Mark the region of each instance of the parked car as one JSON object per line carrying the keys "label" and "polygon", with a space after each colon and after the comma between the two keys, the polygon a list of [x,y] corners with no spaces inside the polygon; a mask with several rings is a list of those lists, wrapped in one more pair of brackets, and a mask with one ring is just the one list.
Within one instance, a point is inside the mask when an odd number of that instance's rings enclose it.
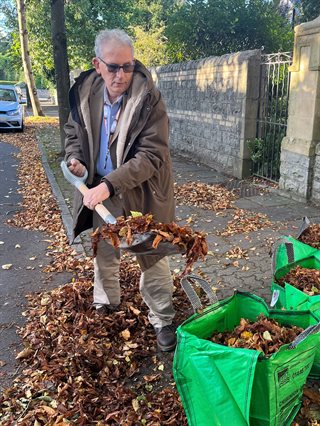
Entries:
{"label": "parked car", "polygon": [[25,103],[22,99],[20,94],[18,94],[16,88],[12,85],[0,85],[0,129],[14,129],[20,132],[22,132],[24,128],[24,109],[23,104]]}

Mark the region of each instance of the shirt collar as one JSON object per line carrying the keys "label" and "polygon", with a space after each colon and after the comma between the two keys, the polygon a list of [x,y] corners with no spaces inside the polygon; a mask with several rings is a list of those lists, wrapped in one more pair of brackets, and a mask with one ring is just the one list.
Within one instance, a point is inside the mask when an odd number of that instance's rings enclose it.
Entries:
{"label": "shirt collar", "polygon": [[[104,104],[112,106],[112,105],[109,99],[108,93],[106,88],[105,87],[104,94]],[[113,104],[120,104],[122,100],[123,96],[123,94],[119,96]]]}

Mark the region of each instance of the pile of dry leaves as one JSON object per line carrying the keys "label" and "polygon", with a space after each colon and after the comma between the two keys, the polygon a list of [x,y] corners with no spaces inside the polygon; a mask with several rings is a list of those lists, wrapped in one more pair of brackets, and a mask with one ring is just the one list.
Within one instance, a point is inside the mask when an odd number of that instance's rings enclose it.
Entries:
{"label": "pile of dry leaves", "polygon": [[315,248],[320,249],[320,224],[312,224],[302,233],[298,239],[298,240]]}
{"label": "pile of dry leaves", "polygon": [[242,318],[239,325],[231,332],[227,332],[215,333],[210,339],[215,343],[216,343],[237,348],[242,348],[253,349],[262,352],[267,356],[277,352],[282,345],[291,343],[303,330],[302,328],[295,326],[282,326],[275,320],[267,318],[261,314],[255,322],[246,320]]}
{"label": "pile of dry leaves", "polygon": [[222,231],[218,231],[217,234],[223,236],[228,236],[240,233],[246,233],[263,229],[272,225],[272,223],[267,217],[267,216],[261,213],[250,212],[242,209],[237,209],[232,220],[228,222],[226,229]]}
{"label": "pile of dry leaves", "polygon": [[285,283],[287,283],[309,295],[315,295],[320,294],[320,270],[314,269],[305,268],[298,265],[285,275],[275,281],[279,284],[284,287]]}
{"label": "pile of dry leaves", "polygon": [[181,185],[175,184],[175,197],[177,204],[181,204],[203,208],[203,209],[216,211],[228,209],[233,207],[233,201],[237,198],[233,191],[229,191],[222,185],[211,185],[199,182],[188,182]]}
{"label": "pile of dry leaves", "polygon": [[65,425],[69,424],[86,425],[92,424],[143,425],[187,425],[178,395],[175,390],[172,381],[171,371],[157,355],[154,332],[147,319],[147,310],[141,299],[138,288],[140,270],[135,264],[124,262],[120,270],[120,277],[123,293],[123,298],[120,310],[109,316],[100,316],[92,307],[92,281],[84,278],[50,292],[32,296],[29,300],[29,309],[25,314],[28,319],[27,325],[20,331],[26,348],[17,357],[26,363],[23,374],[16,380],[11,388],[6,390],[0,398],[0,417],[2,425],[10,425],[18,419],[24,425]]}
{"label": "pile of dry leaves", "polygon": [[181,275],[182,276],[190,272],[193,264],[200,258],[204,259],[208,251],[204,233],[193,231],[189,226],[185,227],[180,226],[173,222],[166,224],[154,221],[153,217],[150,213],[145,215],[138,214],[127,217],[118,217],[116,224],[106,224],[96,230],[92,235],[93,249],[94,255],[96,254],[97,244],[101,238],[110,240],[114,247],[119,247],[122,239],[124,239],[128,247],[132,246],[136,237],[140,235],[151,236],[150,247],[150,252],[155,251],[165,242],[177,247],[177,252],[183,253],[186,258],[186,265],[184,270]]}

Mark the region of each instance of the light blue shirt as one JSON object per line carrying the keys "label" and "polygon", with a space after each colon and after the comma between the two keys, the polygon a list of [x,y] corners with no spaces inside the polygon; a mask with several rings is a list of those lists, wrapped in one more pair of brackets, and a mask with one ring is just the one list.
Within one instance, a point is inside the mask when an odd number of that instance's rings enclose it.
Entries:
{"label": "light blue shirt", "polygon": [[111,159],[109,148],[109,144],[110,136],[114,133],[117,123],[117,115],[120,108],[122,100],[122,96],[120,96],[112,105],[109,98],[107,93],[105,89],[104,96],[104,102],[103,117],[101,125],[100,140],[100,145],[98,157],[96,166],[97,172],[100,176],[104,176],[110,173],[114,168]]}

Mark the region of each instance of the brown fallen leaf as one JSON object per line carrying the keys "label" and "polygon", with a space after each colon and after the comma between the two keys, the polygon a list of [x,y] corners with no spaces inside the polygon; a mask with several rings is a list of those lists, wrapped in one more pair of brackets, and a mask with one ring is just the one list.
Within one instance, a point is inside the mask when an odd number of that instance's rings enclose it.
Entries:
{"label": "brown fallen leaf", "polygon": [[127,329],[122,331],[121,332],[121,336],[122,336],[124,340],[129,340],[131,335],[130,331]]}
{"label": "brown fallen leaf", "polygon": [[26,348],[24,349],[20,352],[17,354],[16,359],[21,359],[26,358],[33,354],[35,352],[30,348]]}
{"label": "brown fallen leaf", "polygon": [[320,393],[306,387],[305,387],[303,391],[303,394],[313,402],[319,405],[320,408]]}

